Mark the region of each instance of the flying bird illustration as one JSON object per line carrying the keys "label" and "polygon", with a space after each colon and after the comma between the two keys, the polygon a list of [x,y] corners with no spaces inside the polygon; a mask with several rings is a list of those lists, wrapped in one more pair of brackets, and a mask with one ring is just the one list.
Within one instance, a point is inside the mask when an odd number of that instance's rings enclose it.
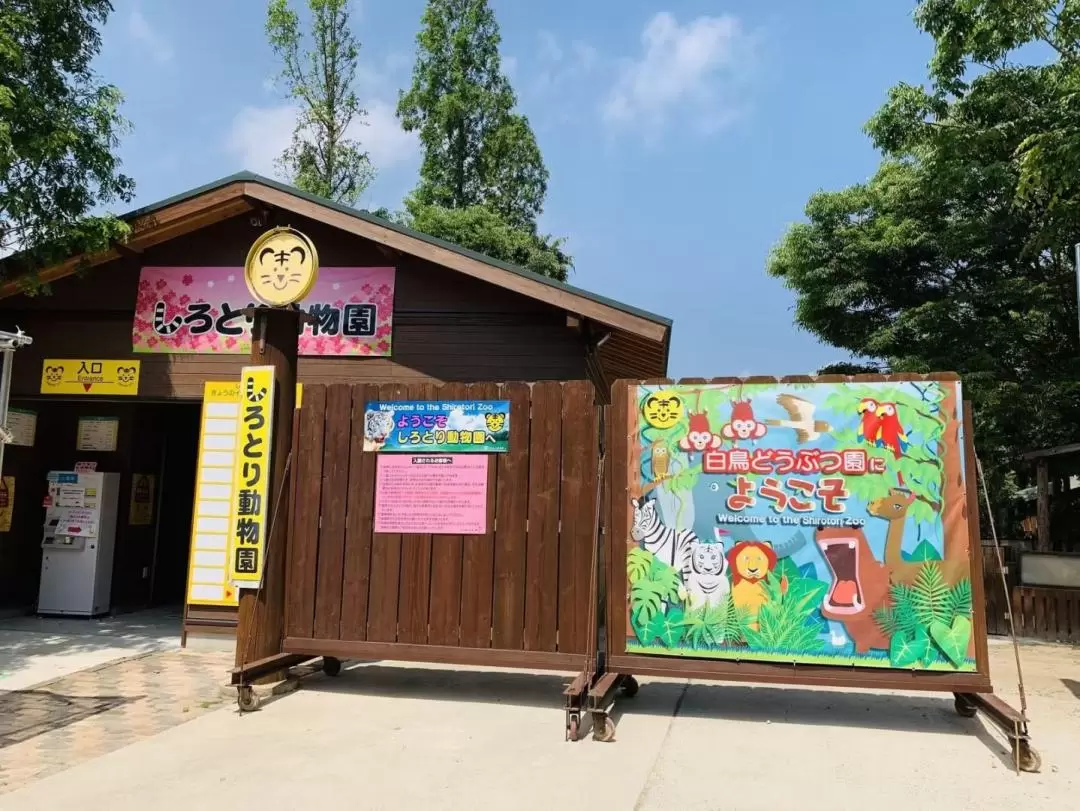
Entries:
{"label": "flying bird illustration", "polygon": [[880,447],[885,447],[891,449],[895,458],[899,459],[907,450],[909,446],[909,440],[901,424],[896,403],[881,403],[876,412],[879,419],[879,435],[876,444]]}
{"label": "flying bird illustration", "polygon": [[797,443],[802,444],[819,439],[823,433],[827,433],[832,430],[831,426],[826,422],[814,419],[815,405],[803,399],[790,394],[779,394],[776,399],[777,403],[789,414],[790,420],[765,420],[765,424],[776,427],[789,428],[795,431]]}
{"label": "flying bird illustration", "polygon": [[871,444],[877,444],[880,434],[880,418],[877,412],[880,403],[870,398],[865,398],[857,404],[857,411],[862,417],[857,431],[860,441]]}

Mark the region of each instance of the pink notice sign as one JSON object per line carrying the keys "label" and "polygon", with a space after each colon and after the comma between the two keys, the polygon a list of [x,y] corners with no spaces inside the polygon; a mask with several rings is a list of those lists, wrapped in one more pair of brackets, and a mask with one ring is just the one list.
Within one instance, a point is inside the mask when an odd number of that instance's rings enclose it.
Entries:
{"label": "pink notice sign", "polygon": [[[242,311],[253,303],[240,267],[145,267],[141,270],[132,333],[133,352],[142,353],[224,353],[245,354],[250,352],[250,324]],[[322,267],[313,290],[299,306],[316,317],[316,323],[305,326],[299,345],[299,354],[309,356],[390,356],[391,346],[395,269],[391,267]]]}
{"label": "pink notice sign", "polygon": [[481,535],[487,532],[487,489],[489,456],[476,454],[434,455],[378,454],[374,521],[376,533],[405,534],[446,534]]}

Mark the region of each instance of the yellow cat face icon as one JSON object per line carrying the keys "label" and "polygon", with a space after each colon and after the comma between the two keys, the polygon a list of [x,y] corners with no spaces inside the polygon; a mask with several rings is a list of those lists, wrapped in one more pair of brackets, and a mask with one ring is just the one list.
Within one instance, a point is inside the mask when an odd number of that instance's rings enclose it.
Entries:
{"label": "yellow cat face icon", "polygon": [[266,232],[258,238],[249,251],[245,265],[245,281],[253,297],[263,304],[273,307],[282,307],[298,302],[310,292],[315,283],[318,272],[318,256],[315,247],[305,235],[293,228],[279,227]]}
{"label": "yellow cat face icon", "polygon": [[493,433],[497,433],[503,429],[506,421],[506,414],[503,412],[490,412],[485,414],[485,423],[488,430]]}

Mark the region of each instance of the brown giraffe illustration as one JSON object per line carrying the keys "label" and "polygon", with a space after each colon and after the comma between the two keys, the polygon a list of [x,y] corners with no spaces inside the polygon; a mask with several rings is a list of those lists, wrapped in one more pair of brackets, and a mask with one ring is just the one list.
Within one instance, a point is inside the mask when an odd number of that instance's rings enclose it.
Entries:
{"label": "brown giraffe illustration", "polygon": [[[885,566],[889,570],[891,582],[913,585],[923,567],[923,562],[904,560],[902,553],[902,543],[907,513],[916,500],[915,495],[909,491],[893,487],[886,496],[872,501],[868,504],[867,510],[870,515],[888,521],[889,525],[885,549]],[[950,587],[970,576],[970,561],[965,558],[949,557],[947,546],[945,559],[936,562],[946,583]]]}

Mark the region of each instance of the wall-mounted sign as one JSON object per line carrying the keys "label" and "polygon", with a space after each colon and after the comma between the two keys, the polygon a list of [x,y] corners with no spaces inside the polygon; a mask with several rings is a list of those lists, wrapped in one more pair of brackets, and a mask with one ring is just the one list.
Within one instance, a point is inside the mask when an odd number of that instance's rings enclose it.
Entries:
{"label": "wall-mounted sign", "polygon": [[260,235],[250,249],[244,265],[244,277],[248,290],[257,301],[269,307],[284,307],[298,302],[307,296],[318,278],[319,265],[317,250],[309,238],[301,232],[291,227],[276,227]]}
{"label": "wall-mounted sign", "polygon": [[152,523],[155,491],[155,476],[150,474],[133,473],[132,478],[131,496],[130,500],[128,524],[132,526],[148,526]]}
{"label": "wall-mounted sign", "polygon": [[11,476],[4,476],[0,481],[0,532],[8,532],[11,530],[15,500],[15,477]]}
{"label": "wall-mounted sign", "polygon": [[275,379],[273,366],[243,367],[241,377],[240,400],[241,404],[236,435],[236,460],[234,468],[229,551],[230,581],[238,588],[258,588],[262,577],[269,516],[271,449],[273,422]]}
{"label": "wall-mounted sign", "polygon": [[[144,267],[141,272],[132,332],[133,350],[137,353],[250,353],[250,322],[243,312],[253,301],[244,281],[243,267]],[[314,323],[306,325],[299,339],[299,354],[305,356],[390,356],[391,349],[395,272],[394,267],[324,267],[300,307],[314,317]]]}
{"label": "wall-mounted sign", "polygon": [[47,359],[43,363],[40,393],[44,394],[61,395],[85,395],[134,396],[138,393],[140,361],[136,360],[125,361],[86,359]]}
{"label": "wall-mounted sign", "polygon": [[505,452],[509,449],[510,401],[462,401],[446,402],[432,401],[428,402],[370,402],[365,405],[364,428],[364,450],[390,452],[479,453]]}
{"label": "wall-mounted sign", "polygon": [[76,444],[76,451],[105,452],[113,452],[117,451],[119,428],[119,419],[114,417],[83,417],[78,420]]}
{"label": "wall-mounted sign", "polygon": [[7,417],[7,427],[13,437],[11,445],[32,447],[35,441],[36,431],[37,413],[30,410],[15,408],[10,408]]}
{"label": "wall-mounted sign", "polygon": [[374,524],[376,533],[411,534],[485,534],[487,530],[487,494],[489,457],[485,455],[430,455],[416,456],[386,454],[378,457]]}
{"label": "wall-mounted sign", "polygon": [[75,463],[74,468],[74,472],[79,473],[89,473],[96,472],[97,468],[97,461],[80,461]]}

